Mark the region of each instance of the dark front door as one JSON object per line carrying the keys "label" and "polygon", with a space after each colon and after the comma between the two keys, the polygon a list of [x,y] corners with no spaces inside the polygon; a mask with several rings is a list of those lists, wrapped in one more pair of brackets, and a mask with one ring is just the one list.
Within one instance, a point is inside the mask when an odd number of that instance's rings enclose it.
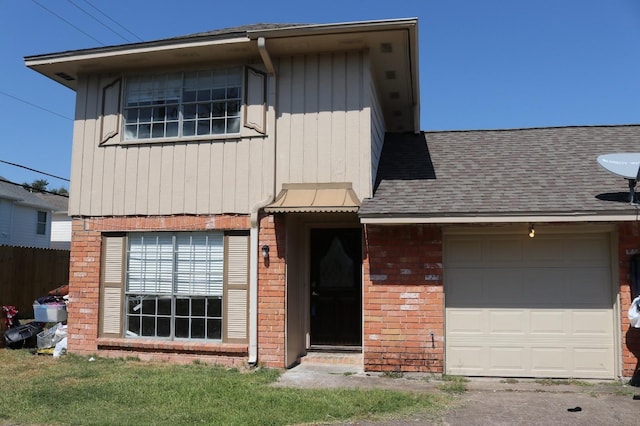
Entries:
{"label": "dark front door", "polygon": [[312,346],[361,346],[362,320],[361,269],[362,263],[361,230],[352,228],[336,228],[334,229],[312,229],[310,237],[310,281],[311,285],[310,310],[310,342]]}

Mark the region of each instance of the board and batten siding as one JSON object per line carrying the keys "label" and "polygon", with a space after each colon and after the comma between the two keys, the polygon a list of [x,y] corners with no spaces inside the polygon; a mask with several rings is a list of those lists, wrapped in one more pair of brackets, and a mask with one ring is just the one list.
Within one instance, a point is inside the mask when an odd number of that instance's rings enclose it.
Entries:
{"label": "board and batten siding", "polygon": [[276,187],[280,188],[283,183],[350,182],[360,200],[372,196],[372,178],[371,155],[372,148],[371,111],[371,82],[369,56],[367,52],[345,52],[280,58],[278,70],[277,159],[276,172]]}
{"label": "board and batten siding", "polygon": [[386,132],[386,128],[381,106],[378,99],[377,92],[372,79],[370,86],[371,112],[371,173],[372,185],[375,185],[378,167],[384,142]]}
{"label": "board and batten siding", "polygon": [[[112,88],[118,76],[80,76],[78,83],[72,154],[69,212],[71,216],[102,216],[249,213],[252,206],[273,191],[274,162],[273,109],[267,94],[267,134],[255,134],[251,137],[240,137],[232,139],[199,140],[157,143],[123,144],[116,143],[100,144],[104,136],[102,126],[113,125],[112,119],[102,121],[100,115],[104,109],[103,94]],[[269,81],[267,91],[272,94],[274,81]]]}

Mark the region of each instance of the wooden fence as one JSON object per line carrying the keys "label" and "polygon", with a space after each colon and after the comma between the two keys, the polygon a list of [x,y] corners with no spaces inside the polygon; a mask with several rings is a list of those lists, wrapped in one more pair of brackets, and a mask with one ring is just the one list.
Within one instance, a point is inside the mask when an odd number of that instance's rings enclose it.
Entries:
{"label": "wooden fence", "polygon": [[14,305],[19,310],[18,319],[33,318],[33,301],[42,296],[46,296],[49,291],[68,283],[70,254],[69,250],[60,250],[6,246],[0,246],[0,305]]}

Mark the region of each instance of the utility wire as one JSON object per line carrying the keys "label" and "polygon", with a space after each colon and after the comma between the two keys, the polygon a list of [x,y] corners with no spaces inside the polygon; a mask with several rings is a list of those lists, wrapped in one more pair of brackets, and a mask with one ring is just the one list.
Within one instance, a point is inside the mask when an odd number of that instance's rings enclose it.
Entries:
{"label": "utility wire", "polygon": [[92,39],[103,46],[106,44],[102,42],[81,29],[73,24],[72,23],[61,16],[57,14],[40,3],[36,0],[32,0],[33,4],[34,3],[43,9],[56,17],[83,34]]}
{"label": "utility wire", "polygon": [[8,161],[0,160],[1,164],[2,163],[21,168],[41,174],[58,179],[65,181],[70,182],[70,180],[66,178],[61,177],[51,174],[44,172],[18,164],[9,162]]}
{"label": "utility wire", "polygon": [[72,118],[62,115],[56,112],[37,105],[28,101],[9,94],[3,91],[0,91],[0,94],[31,106],[37,108],[55,115],[68,120],[73,121],[74,121]]}
{"label": "utility wire", "polygon": [[82,0],[102,15],[118,26],[125,31],[140,41],[144,41],[144,40],[134,33],[116,21],[90,2],[87,0]]}
{"label": "utility wire", "polygon": [[131,40],[130,40],[104,23],[92,14],[86,10],[81,7],[73,1],[71,0],[67,0],[68,4],[69,3],[85,14],[90,17],[105,28],[118,36],[127,42],[131,42]]}

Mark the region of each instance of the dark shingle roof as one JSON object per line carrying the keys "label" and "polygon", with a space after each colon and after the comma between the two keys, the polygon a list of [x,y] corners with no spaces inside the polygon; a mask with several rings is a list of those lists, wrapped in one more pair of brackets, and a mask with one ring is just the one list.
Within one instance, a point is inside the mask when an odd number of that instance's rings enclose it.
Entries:
{"label": "dark shingle roof", "polygon": [[40,197],[38,193],[34,193],[27,190],[21,185],[8,181],[0,176],[0,198],[8,199],[17,203],[47,210],[55,210],[54,206],[49,202]]}
{"label": "dark shingle roof", "polygon": [[387,134],[384,144],[373,199],[365,199],[359,212],[363,218],[389,215],[441,217],[462,216],[500,216],[540,214],[590,214],[621,213],[636,210],[628,202],[628,185],[625,179],[615,176],[601,168],[596,161],[597,155],[616,152],[640,152],[640,125],[567,127],[497,130],[426,132],[419,134]]}

